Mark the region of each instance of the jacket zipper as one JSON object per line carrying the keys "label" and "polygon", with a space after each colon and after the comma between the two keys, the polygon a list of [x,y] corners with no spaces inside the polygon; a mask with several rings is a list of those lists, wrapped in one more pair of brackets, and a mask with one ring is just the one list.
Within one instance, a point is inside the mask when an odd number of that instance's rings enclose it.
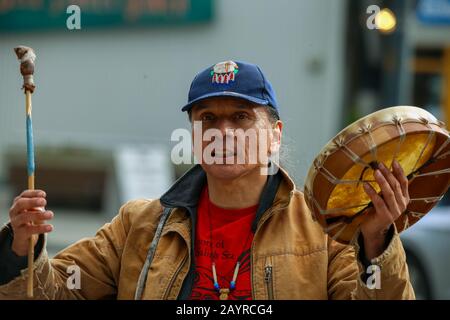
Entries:
{"label": "jacket zipper", "polygon": [[182,261],[177,268],[172,277],[166,289],[162,300],[166,300],[169,294],[174,282],[178,275],[185,263],[189,254],[187,253],[184,257]]}
{"label": "jacket zipper", "polygon": [[258,225],[253,238],[251,248],[251,278],[252,296],[252,300],[255,300],[255,281],[253,269],[254,263],[254,257],[253,250],[256,237],[261,225],[273,214],[273,211],[271,211],[267,213],[267,217],[262,221],[261,221],[259,225]]}
{"label": "jacket zipper", "polygon": [[274,300],[273,287],[273,267],[271,263],[271,262],[267,263],[266,264],[264,270],[265,275],[264,279],[266,287],[268,298],[270,300]]}
{"label": "jacket zipper", "polygon": [[[251,266],[250,264],[251,270],[251,280],[252,296],[252,300],[255,300],[255,281],[253,269],[254,263],[254,256],[253,251],[255,239],[258,232],[261,227],[275,212],[280,211],[289,206],[287,205],[278,208],[271,211],[265,211],[267,212],[266,216],[263,221],[262,219],[258,225],[253,238],[251,246],[251,261],[250,259]],[[264,217],[264,212],[262,216]]]}

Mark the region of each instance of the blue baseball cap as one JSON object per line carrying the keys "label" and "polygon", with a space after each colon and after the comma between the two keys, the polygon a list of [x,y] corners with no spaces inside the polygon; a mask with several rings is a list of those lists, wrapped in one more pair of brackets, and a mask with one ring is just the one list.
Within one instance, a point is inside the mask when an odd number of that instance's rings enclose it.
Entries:
{"label": "blue baseball cap", "polygon": [[182,109],[182,111],[189,111],[196,102],[213,97],[231,97],[240,98],[261,105],[266,105],[273,108],[279,112],[275,93],[271,84],[257,65],[249,63],[229,60],[221,62],[209,67],[197,74],[191,84],[188,97],[188,103]]}

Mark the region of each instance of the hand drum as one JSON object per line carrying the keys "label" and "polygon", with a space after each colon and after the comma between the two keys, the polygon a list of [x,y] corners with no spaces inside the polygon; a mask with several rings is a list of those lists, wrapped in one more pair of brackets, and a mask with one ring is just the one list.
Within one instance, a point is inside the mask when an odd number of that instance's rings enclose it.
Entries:
{"label": "hand drum", "polygon": [[393,160],[398,160],[409,180],[409,192],[411,200],[406,211],[395,222],[399,233],[415,223],[435,206],[442,198],[450,185],[450,136],[443,123],[422,108],[402,106],[384,109],[371,114],[355,122],[344,129],[324,147],[314,161],[308,173],[304,190],[306,202],[313,216],[332,238],[342,243],[349,243],[372,207],[371,201],[363,189],[363,183],[368,182],[380,193],[380,189],[374,178],[374,171],[381,162],[388,168],[392,168]]}

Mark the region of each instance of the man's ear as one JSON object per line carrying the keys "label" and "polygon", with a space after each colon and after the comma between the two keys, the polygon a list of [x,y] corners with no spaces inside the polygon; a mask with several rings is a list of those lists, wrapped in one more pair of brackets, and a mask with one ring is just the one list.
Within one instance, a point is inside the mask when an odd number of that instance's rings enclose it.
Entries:
{"label": "man's ear", "polygon": [[281,120],[278,120],[274,125],[272,132],[273,132],[273,137],[272,142],[270,148],[270,153],[273,154],[279,151],[280,148],[282,135],[283,123]]}

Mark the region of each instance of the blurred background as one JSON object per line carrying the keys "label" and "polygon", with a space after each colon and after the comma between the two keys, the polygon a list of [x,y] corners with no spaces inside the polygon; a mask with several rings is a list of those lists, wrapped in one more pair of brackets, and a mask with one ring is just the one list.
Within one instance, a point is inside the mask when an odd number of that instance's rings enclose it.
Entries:
{"label": "blurred background", "polygon": [[[189,166],[172,164],[169,153],[176,142],[171,141],[171,133],[178,128],[190,128],[186,114],[179,111],[187,99],[190,82],[201,69],[224,60],[244,60],[260,65],[276,89],[283,119],[285,123],[284,140],[287,155],[283,162],[301,190],[309,167],[324,144],[349,123],[378,109],[398,105],[416,105],[428,110],[441,120],[450,123],[450,0],[298,0],[79,0],[0,0],[0,223],[8,223],[8,209],[14,197],[26,188],[25,107],[19,64],[13,50],[18,44],[33,47],[37,54],[35,74],[36,91],[33,95],[33,120],[36,149],[36,187],[48,191],[48,208],[55,212],[55,230],[49,239],[48,249],[51,255],[81,238],[93,235],[97,229],[117,214],[120,205],[131,198],[158,198]],[[413,228],[402,234],[415,289],[419,298],[450,299],[450,202],[446,196],[435,209]]]}

